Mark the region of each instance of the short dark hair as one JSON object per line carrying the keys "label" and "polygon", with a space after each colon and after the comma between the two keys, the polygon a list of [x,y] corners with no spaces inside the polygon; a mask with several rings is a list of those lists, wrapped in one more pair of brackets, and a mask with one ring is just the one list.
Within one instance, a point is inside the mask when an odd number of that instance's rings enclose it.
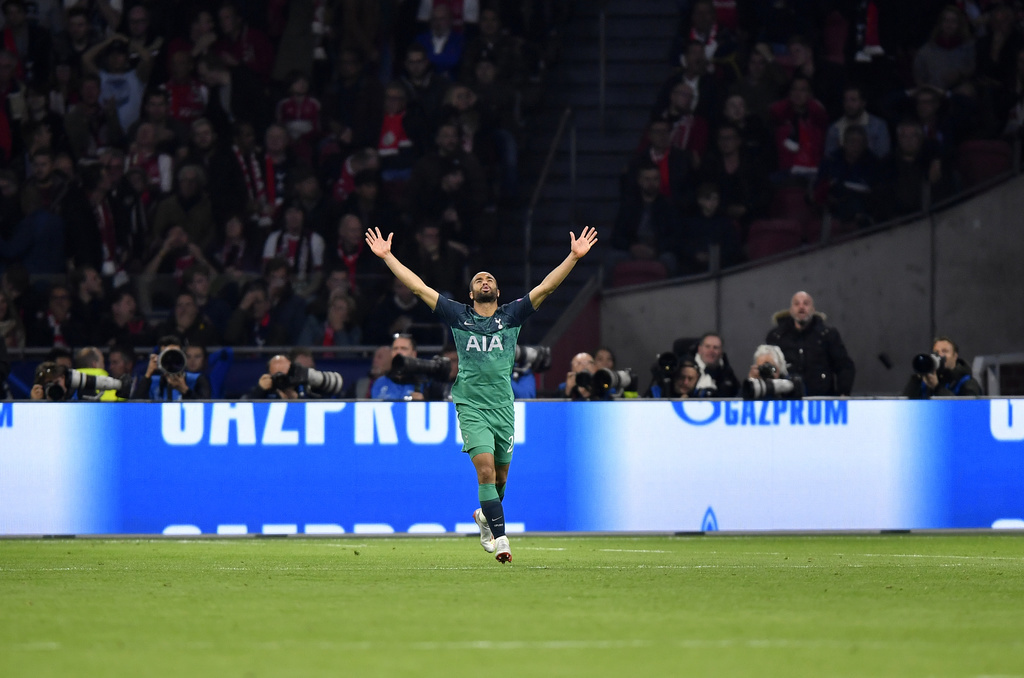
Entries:
{"label": "short dark hair", "polygon": [[164,335],[159,338],[157,344],[160,347],[171,345],[176,345],[181,346],[183,342],[182,342],[181,338],[175,335]]}
{"label": "short dark hair", "polygon": [[108,356],[117,353],[123,355],[130,363],[134,364],[137,360],[137,356],[133,347],[122,345],[113,345],[108,352]]}
{"label": "short dark hair", "polygon": [[417,343],[415,339],[412,334],[406,333],[396,333],[392,335],[392,342],[396,339],[402,338],[403,339],[408,339],[410,342],[413,350],[417,350]]}
{"label": "short dark hair", "polygon": [[55,362],[59,358],[65,358],[72,359],[73,357],[71,351],[64,347],[55,346],[46,354],[45,359],[46,361]]}
{"label": "short dark hair", "polygon": [[939,335],[934,338],[932,342],[932,346],[933,346],[940,341],[943,341],[951,344],[953,348],[955,353],[959,354],[959,348],[958,344],[947,335]]}

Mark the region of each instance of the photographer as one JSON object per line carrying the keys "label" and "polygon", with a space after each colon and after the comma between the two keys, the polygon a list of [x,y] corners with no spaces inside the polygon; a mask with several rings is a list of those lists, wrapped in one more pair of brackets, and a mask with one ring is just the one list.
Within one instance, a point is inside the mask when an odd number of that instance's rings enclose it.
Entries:
{"label": "photographer", "polygon": [[560,389],[564,396],[576,401],[592,399],[591,383],[592,377],[596,369],[594,359],[589,353],[583,352],[575,355],[571,361],[570,370],[564,383],[560,385]]}
{"label": "photographer", "polygon": [[762,344],[755,350],[752,364],[748,373],[748,377],[742,384],[742,397],[747,400],[800,399],[805,395],[804,382],[799,375],[790,373],[782,349],[777,345]]}
{"label": "photographer", "polygon": [[158,352],[150,355],[148,364],[144,375],[137,383],[132,394],[132,399],[146,399],[156,401],[198,400],[211,399],[211,388],[208,378],[201,373],[188,371],[186,356],[181,347],[181,341],[177,337],[169,335],[161,338],[158,343]]}
{"label": "photographer", "polygon": [[727,355],[723,352],[723,342],[720,336],[714,333],[705,333],[698,342],[692,359],[698,370],[700,375],[694,388],[696,397],[735,397],[739,392],[739,383],[729,363]]}
{"label": "photographer", "polygon": [[972,397],[984,395],[980,384],[974,379],[966,362],[959,358],[959,348],[953,340],[946,336],[939,336],[933,340],[932,353],[918,355],[913,362],[915,373],[910,377],[902,395],[914,399],[927,399],[934,396],[957,397]]}
{"label": "photographer", "polygon": [[304,349],[294,349],[290,356],[276,355],[269,359],[267,373],[261,375],[257,385],[245,395],[245,399],[253,400],[268,399],[293,400],[337,397],[343,392],[343,377],[335,372],[320,371],[312,367],[312,354]]}
{"label": "photographer", "polygon": [[46,361],[39,364],[36,369],[30,394],[30,400],[58,402],[81,399],[88,395],[94,401],[97,391],[125,389],[128,382],[101,375],[88,375],[52,361]]}
{"label": "photographer", "polygon": [[450,375],[451,365],[449,359],[440,357],[429,360],[418,359],[415,339],[409,334],[395,334],[391,346],[392,366],[388,373],[375,381],[371,390],[371,398],[379,400],[441,400],[445,398],[443,386]]}
{"label": "photographer", "polygon": [[659,355],[659,360],[656,366],[661,365],[663,371],[667,368],[667,378],[656,379],[645,393],[644,398],[687,398],[692,397],[700,375],[696,364],[690,360],[677,361],[672,367],[672,361],[667,357],[663,359]]}

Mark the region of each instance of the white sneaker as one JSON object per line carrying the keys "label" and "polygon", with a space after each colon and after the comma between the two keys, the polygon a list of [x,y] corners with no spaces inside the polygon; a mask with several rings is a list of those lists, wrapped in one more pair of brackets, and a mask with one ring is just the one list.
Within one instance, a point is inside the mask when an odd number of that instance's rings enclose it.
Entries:
{"label": "white sneaker", "polygon": [[491,553],[495,552],[495,542],[487,520],[481,508],[477,508],[473,513],[473,517],[480,530],[480,541],[482,546],[486,552]]}
{"label": "white sneaker", "polygon": [[496,554],[495,555],[497,561],[503,563],[510,563],[512,560],[508,537],[504,535],[495,539]]}

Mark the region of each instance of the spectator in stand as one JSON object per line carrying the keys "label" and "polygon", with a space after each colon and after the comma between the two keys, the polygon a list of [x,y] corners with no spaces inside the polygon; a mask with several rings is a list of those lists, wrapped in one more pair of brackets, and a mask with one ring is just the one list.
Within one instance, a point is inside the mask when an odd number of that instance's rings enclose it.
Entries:
{"label": "spectator in stand", "polygon": [[333,291],[329,298],[325,316],[320,317],[313,315],[308,316],[302,331],[296,343],[301,346],[351,346],[360,345],[362,338],[362,330],[353,320],[356,302],[341,289]]}
{"label": "spectator in stand", "polygon": [[678,239],[679,273],[696,274],[712,270],[712,246],[719,246],[718,267],[727,268],[738,264],[741,259],[741,244],[735,220],[723,215],[720,209],[720,198],[718,186],[712,183],[702,183],[697,190],[697,204],[700,212],[683,218]]}
{"label": "spectator in stand", "polygon": [[890,157],[883,162],[882,175],[877,203],[882,211],[878,216],[879,220],[902,216],[920,211],[923,207],[922,192],[925,183],[929,184],[932,201],[940,200],[951,192],[951,176],[941,156],[933,146],[926,145],[922,128],[918,121],[909,119],[901,122],[897,128],[897,144]]}
{"label": "spectator in stand", "polygon": [[710,72],[715,72],[721,78],[727,81],[735,80],[739,75],[739,66],[737,62],[737,40],[729,28],[718,23],[713,0],[696,0],[690,4],[690,17],[683,30],[675,39],[673,45],[671,64],[685,66],[687,46],[693,42],[701,43]]}
{"label": "spectator in stand", "polygon": [[151,232],[151,244],[166,238],[169,229],[175,226],[183,228],[190,242],[199,248],[198,258],[202,256],[202,248],[208,247],[215,237],[216,229],[211,200],[205,188],[206,174],[199,165],[187,164],[177,169],[177,186],[174,193],[160,201],[154,214]]}
{"label": "spectator in stand", "polygon": [[128,130],[128,138],[135,138],[136,130],[141,123],[150,123],[154,126],[156,151],[173,157],[179,149],[187,144],[189,135],[189,128],[169,115],[169,104],[167,91],[163,89],[151,89],[145,94],[142,116],[133,128]]}
{"label": "spectator in stand", "polygon": [[337,204],[324,195],[320,182],[312,168],[299,165],[290,178],[292,185],[292,203],[302,209],[305,215],[306,228],[322,236],[328,233],[336,222],[341,210]]}
{"label": "spectator in stand", "polygon": [[340,218],[333,237],[327,245],[325,255],[325,267],[329,270],[345,270],[348,275],[349,288],[353,294],[364,297],[375,294],[383,277],[384,273],[378,258],[366,247],[364,235],[366,228],[357,215],[347,214]]}
{"label": "spectator in stand", "polygon": [[956,5],[950,4],[943,9],[929,39],[916,53],[913,64],[914,83],[919,86],[926,85],[934,87],[943,92],[955,92],[973,98],[975,92],[971,82],[974,75],[976,63],[975,45],[966,15]]}
{"label": "spectator in stand", "polygon": [[241,302],[229,320],[225,336],[225,343],[234,346],[278,346],[288,344],[286,327],[273,322],[270,313],[270,304],[266,282],[260,278],[247,282],[242,291]]}
{"label": "spectator in stand", "polygon": [[183,50],[173,53],[169,60],[169,80],[162,86],[168,97],[168,115],[180,124],[187,126],[204,116],[207,103],[209,99],[209,93],[205,85],[194,73],[194,60],[188,51]]}
{"label": "spectator in stand", "polygon": [[364,341],[369,344],[387,343],[388,338],[399,333],[407,333],[412,335],[418,343],[428,344],[433,343],[441,343],[439,333],[443,328],[428,307],[420,303],[411,290],[395,278],[390,291],[372,307],[364,324],[363,335]]}
{"label": "spectator in stand", "polygon": [[1006,123],[1006,112],[1011,108],[1014,100],[1012,86],[1016,77],[1018,55],[1024,47],[1024,34],[1016,23],[1014,9],[1009,3],[995,2],[988,11],[988,31],[976,42],[976,86],[979,92],[979,103],[984,106],[984,118],[991,127],[993,137],[1002,131]]}
{"label": "spectator in stand", "polygon": [[503,32],[500,13],[497,7],[483,7],[480,12],[479,35],[468,43],[463,56],[462,80],[467,81],[475,74],[477,63],[486,56],[495,63],[500,79],[511,84],[521,84],[524,74],[524,67],[521,49],[521,39]]}
{"label": "spectator in stand", "polygon": [[674,275],[678,264],[676,254],[679,244],[680,217],[672,202],[659,190],[661,179],[659,168],[652,161],[648,160],[638,167],[635,174],[638,190],[627,192],[619,209],[611,239],[612,248],[606,261],[610,269],[623,260],[656,260],[661,262],[669,275]]}
{"label": "spectator in stand", "polygon": [[138,277],[140,305],[144,313],[151,313],[154,305],[164,307],[172,304],[175,296],[180,289],[185,271],[196,263],[209,266],[201,249],[190,237],[181,225],[173,225],[168,228],[162,241],[144,270]]}
{"label": "spectator in stand", "polygon": [[468,287],[467,257],[462,250],[444,241],[441,227],[435,222],[424,222],[416,229],[415,246],[407,247],[401,258],[430,287],[452,298]]}
{"label": "spectator in stand", "polygon": [[746,103],[751,115],[756,116],[765,127],[770,121],[769,109],[774,102],[778,101],[785,88],[788,77],[784,70],[775,63],[773,54],[766,44],[760,43],[748,54],[746,71],[742,77],[730,87],[728,94],[741,96]]}
{"label": "spectator in stand", "polygon": [[146,177],[148,189],[153,199],[159,199],[171,192],[173,185],[173,161],[171,156],[158,151],[157,131],[153,123],[143,122],[135,126],[134,141],[127,159],[128,165],[126,169],[138,168]]}
{"label": "spectator in stand", "polygon": [[345,158],[331,190],[331,198],[338,203],[344,202],[355,189],[354,178],[356,174],[365,171],[373,171],[379,174],[380,168],[380,156],[375,148],[365,148],[356,151]]}
{"label": "spectator in stand", "polygon": [[206,257],[218,272],[226,276],[228,281],[238,284],[244,283],[246,279],[259,275],[262,267],[262,249],[253,231],[255,227],[237,214],[229,217],[224,223],[223,233],[207,251]]}
{"label": "spectator in stand", "polygon": [[866,102],[862,88],[857,85],[849,85],[843,91],[843,116],[830,125],[827,132],[824,151],[826,156],[831,155],[842,146],[845,132],[850,127],[856,125],[862,127],[866,133],[868,149],[879,159],[887,157],[891,147],[890,136],[888,126],[884,120],[869,113],[866,109]]}
{"label": "spectator in stand", "polygon": [[192,123],[190,144],[187,156],[181,158],[179,153],[178,167],[190,164],[204,169],[211,210],[214,218],[219,220],[249,207],[246,179],[234,153],[223,144],[210,121],[205,118],[199,118]]}
{"label": "spectator in stand", "polygon": [[820,102],[813,97],[811,82],[806,76],[799,75],[794,77],[791,83],[788,97],[772,105],[771,112],[778,161],[775,176],[777,182],[782,183],[791,178],[813,178],[822,159],[828,122],[827,112]]}
{"label": "spectator in stand", "polygon": [[170,317],[155,329],[157,335],[174,334],[182,339],[186,345],[199,345],[204,346],[220,344],[220,336],[212,322],[200,312],[199,305],[194,295],[188,291],[183,291],[178,294]]}
{"label": "spectator in stand", "polygon": [[120,379],[124,377],[132,378],[137,358],[135,352],[131,346],[125,346],[115,345],[110,348],[107,355],[107,371],[108,375],[116,379]]}
{"label": "spectator in stand", "polygon": [[261,167],[263,174],[262,180],[271,217],[276,219],[280,214],[280,210],[285,203],[288,194],[291,173],[299,166],[290,146],[290,137],[286,129],[281,125],[275,123],[269,126],[266,131],[264,141],[264,151]]}
{"label": "spectator in stand", "polygon": [[0,261],[8,266],[18,262],[32,275],[51,275],[63,273],[67,267],[65,256],[65,225],[63,220],[51,211],[36,208],[15,225],[8,239],[0,239]]}
{"label": "spectator in stand", "polygon": [[266,128],[271,113],[262,83],[249,69],[243,66],[229,67],[221,58],[214,56],[207,56],[197,63],[197,72],[201,81],[208,89],[208,102],[205,113],[221,138],[230,138],[234,125],[243,120],[252,123],[258,132]]}
{"label": "spectator in stand", "polygon": [[393,192],[401,193],[401,189],[411,176],[412,168],[423,147],[422,139],[426,129],[422,114],[416,109],[410,109],[407,105],[407,93],[405,87],[398,83],[394,83],[385,88],[384,113],[377,145],[377,150],[380,158],[383,181],[390,186]]}
{"label": "spectator in stand", "polygon": [[851,394],[855,373],[855,367],[846,350],[839,333],[835,328],[825,324],[825,316],[815,310],[813,299],[807,292],[799,291],[792,297],[789,309],[773,314],[776,326],[768,332],[765,343],[781,347],[790,371],[803,379],[806,396],[847,396]]}
{"label": "spectator in stand", "polygon": [[26,336],[24,325],[18,313],[16,306],[11,301],[6,291],[0,290],[0,343],[9,348],[24,348]]}
{"label": "spectator in stand", "polygon": [[154,340],[154,336],[144,317],[139,314],[135,295],[128,287],[122,287],[114,292],[111,298],[110,311],[99,321],[98,334],[95,342],[105,345],[142,346],[151,345]]}
{"label": "spectator in stand", "polygon": [[700,181],[715,184],[718,188],[722,215],[739,223],[745,232],[751,222],[767,213],[770,192],[766,190],[768,185],[768,173],[756,152],[743,148],[740,130],[731,123],[724,123],[715,131],[716,145],[702,164],[699,176]]}
{"label": "spectator in stand", "polygon": [[773,166],[775,161],[775,152],[772,134],[767,125],[759,117],[748,114],[746,102],[741,95],[734,94],[727,97],[723,106],[721,125],[727,123],[733,125],[739,133],[741,141],[741,152],[765,166]]}
{"label": "spectator in stand", "polygon": [[200,60],[211,53],[211,48],[218,40],[213,16],[208,9],[202,7],[193,10],[189,22],[187,35],[178,35],[171,40],[168,46],[168,57],[172,59],[177,54],[182,52],[186,53],[194,60]]}
{"label": "spectator in stand", "polygon": [[817,202],[826,206],[829,213],[843,225],[867,226],[873,223],[876,210],[874,192],[882,178],[881,162],[868,147],[868,138],[866,130],[857,124],[846,127],[843,146],[825,158],[819,172],[815,191]]}
{"label": "spectator in stand", "polygon": [[313,147],[321,135],[321,102],[310,94],[310,77],[300,71],[293,71],[288,78],[288,97],[280,100],[277,104],[275,111],[276,122],[285,127],[289,134],[294,147],[301,149],[300,153],[306,161],[311,160]]}
{"label": "spectator in stand", "polygon": [[913,92],[912,99],[915,115],[922,128],[926,145],[931,145],[944,159],[953,160],[959,141],[958,127],[965,126],[957,122],[957,118],[963,116],[963,108],[959,114],[953,112],[957,106],[956,101],[962,101],[962,98],[948,100],[942,92],[932,87],[922,86]]}
{"label": "spectator in stand", "polygon": [[430,62],[427,49],[419,43],[413,43],[408,47],[403,64],[403,73],[398,83],[402,85],[406,92],[408,105],[417,107],[425,117],[427,128],[435,128],[440,121],[444,97],[451,82],[445,75],[436,73]]}
{"label": "spectator in stand", "polygon": [[44,81],[49,77],[52,52],[51,34],[48,30],[29,21],[25,2],[21,0],[6,0],[2,3],[5,24],[1,34],[4,46],[12,51],[18,59],[18,70],[19,78],[26,82]]}
{"label": "spectator in stand", "polygon": [[457,125],[451,121],[438,126],[435,136],[436,150],[417,161],[413,169],[407,193],[408,197],[407,209],[415,220],[422,215],[426,205],[432,201],[441,189],[442,176],[453,167],[461,168],[467,195],[473,203],[470,208],[474,213],[483,209],[487,194],[487,185],[484,171],[475,155],[465,150],[460,144],[460,138]]}
{"label": "spectator in stand", "polygon": [[481,118],[481,130],[495,157],[493,163],[497,165],[501,199],[507,201],[516,197],[518,190],[518,143],[516,135],[520,128],[520,124],[516,118],[516,95],[511,85],[497,79],[498,73],[495,61],[485,54],[478,60],[474,73],[473,85],[476,96],[476,106]]}
{"label": "spectator in stand", "polygon": [[38,311],[27,328],[26,345],[32,347],[65,347],[80,346],[89,343],[89,330],[79,319],[72,316],[71,311],[72,300],[70,288],[62,283],[51,286],[48,296],[48,305],[43,309]]}
{"label": "spectator in stand", "polygon": [[292,284],[291,266],[285,258],[275,258],[266,263],[264,269],[264,278],[266,282],[270,307],[270,323],[283,328],[287,343],[292,344],[296,343],[297,338],[302,329],[306,316],[306,301],[295,293]]}
{"label": "spectator in stand", "polygon": [[672,88],[669,99],[669,106],[656,114],[658,118],[668,121],[671,125],[670,142],[673,148],[692,152],[698,160],[704,157],[707,150],[709,133],[707,121],[701,117],[693,114],[691,109],[693,100],[693,89],[687,82],[679,82]]}
{"label": "spectator in stand", "polygon": [[72,299],[71,314],[77,319],[89,330],[90,334],[94,332],[108,304],[102,278],[95,268],[91,266],[83,266],[71,272],[69,276],[69,287],[72,293]]}
{"label": "spectator in stand", "polygon": [[468,254],[469,249],[478,239],[478,230],[483,211],[479,203],[479,196],[473,194],[466,181],[466,176],[462,167],[452,161],[442,164],[441,174],[438,189],[435,193],[429,195],[426,201],[416,204],[411,216],[414,223],[430,220],[440,224],[445,238],[451,245],[462,249]]}
{"label": "spectator in stand", "polygon": [[383,112],[384,91],[380,83],[367,73],[362,55],[358,50],[348,47],[343,47],[339,51],[336,76],[323,102],[327,119],[338,123],[342,130],[341,140],[348,146],[361,147],[373,146],[376,142],[379,125]]}
{"label": "spectator in stand", "polygon": [[245,67],[264,83],[268,82],[274,59],[274,47],[263,32],[248,25],[240,13],[238,5],[233,2],[224,2],[217,11],[217,15],[221,36],[213,45],[211,51],[216,54],[230,67]]}
{"label": "spectator in stand", "polygon": [[453,31],[453,21],[451,9],[448,5],[438,4],[433,7],[430,12],[429,30],[417,36],[416,41],[427,50],[427,55],[436,72],[446,76],[452,80],[456,79],[465,47],[465,38],[462,33]]}
{"label": "spectator in stand", "polygon": [[[211,295],[211,269],[201,264],[196,264],[186,270],[183,279],[184,287],[192,296],[197,306],[199,318],[206,318],[216,331],[217,335],[222,336],[232,311],[231,307],[224,299]],[[202,341],[202,345],[215,345],[217,341]]]}
{"label": "spectator in stand", "polygon": [[806,78],[821,105],[826,109],[828,119],[837,119],[842,112],[842,99],[846,81],[846,75],[843,67],[825,59],[817,59],[810,42],[803,35],[795,34],[788,42],[790,60],[793,67],[791,80],[800,77]]}
{"label": "spectator in stand", "polygon": [[[370,170],[363,170],[354,176],[354,189],[341,206],[341,215],[352,214],[359,218],[360,222],[370,229],[377,228],[383,233],[396,232],[400,226],[399,214],[392,204],[383,199],[380,189],[380,180],[377,172]],[[414,167],[414,181],[416,175]]]}
{"label": "spectator in stand", "polygon": [[686,45],[685,60],[682,69],[672,76],[663,84],[654,108],[660,110],[668,107],[670,94],[675,85],[681,82],[689,84],[693,93],[692,111],[713,125],[717,122],[719,113],[721,109],[718,85],[713,74],[708,71],[708,63],[703,44],[698,41],[691,41]]}
{"label": "spectator in stand", "polygon": [[[150,75],[151,66],[150,53],[143,48],[139,50],[142,58],[134,69],[129,65],[128,57],[130,45],[127,37],[116,34],[104,41],[93,46],[82,57],[83,68],[86,73],[99,75],[101,84],[100,99],[105,102],[113,98],[117,103],[119,123],[122,130],[128,130],[139,117],[145,87]],[[104,65],[101,69],[97,63],[98,58],[103,58]]]}
{"label": "spectator in stand", "polygon": [[53,55],[57,63],[66,64],[72,68],[74,73],[80,76],[82,68],[82,55],[100,40],[90,22],[89,10],[80,6],[75,6],[68,9],[66,13],[66,29],[55,35],[53,42]]}
{"label": "spectator in stand", "polygon": [[[142,51],[148,52],[151,65],[150,82],[163,83],[167,77],[167,62],[164,37],[154,30],[150,12],[152,7],[142,4],[136,4],[128,10],[126,19],[127,35],[129,42],[129,64],[134,70],[143,59]],[[109,4],[109,0],[104,0],[97,3],[99,8]]]}
{"label": "spectator in stand", "polygon": [[692,181],[695,171],[695,161],[692,152],[676,149],[671,146],[671,127],[668,121],[656,118],[649,123],[646,136],[649,146],[632,161],[624,178],[623,195],[636,190],[638,178],[637,171],[640,166],[652,163],[659,169],[659,192],[670,201],[679,212],[683,213],[690,209],[693,202],[693,192]]}
{"label": "spectator in stand", "polygon": [[309,297],[317,290],[322,280],[325,247],[324,240],[320,235],[305,226],[305,213],[299,205],[293,203],[284,208],[281,228],[270,233],[264,246],[263,256],[264,266],[276,258],[284,259],[290,268],[296,293],[300,296]]}

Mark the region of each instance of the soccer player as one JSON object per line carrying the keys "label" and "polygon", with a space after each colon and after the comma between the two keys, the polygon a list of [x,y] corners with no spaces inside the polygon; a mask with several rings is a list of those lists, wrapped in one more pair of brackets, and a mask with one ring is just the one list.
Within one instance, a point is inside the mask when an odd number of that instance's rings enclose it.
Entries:
{"label": "soccer player", "polygon": [[494,276],[487,272],[478,273],[472,277],[469,295],[473,305],[461,304],[442,296],[396,258],[392,252],[392,233],[385,239],[378,228],[366,232],[366,241],[375,255],[380,257],[397,278],[409,288],[452,328],[459,361],[458,374],[451,390],[464,443],[463,451],[469,454],[477,473],[480,508],[474,512],[474,519],[480,529],[482,547],[503,563],[511,562],[512,558],[505,527],[502,503],[514,445],[514,399],[510,381],[517,339],[522,324],[564,280],[580,258],[586,255],[597,241],[596,229],[584,227],[578,240],[570,231],[570,252],[566,259],[551,271],[526,297],[498,306],[499,290]]}

